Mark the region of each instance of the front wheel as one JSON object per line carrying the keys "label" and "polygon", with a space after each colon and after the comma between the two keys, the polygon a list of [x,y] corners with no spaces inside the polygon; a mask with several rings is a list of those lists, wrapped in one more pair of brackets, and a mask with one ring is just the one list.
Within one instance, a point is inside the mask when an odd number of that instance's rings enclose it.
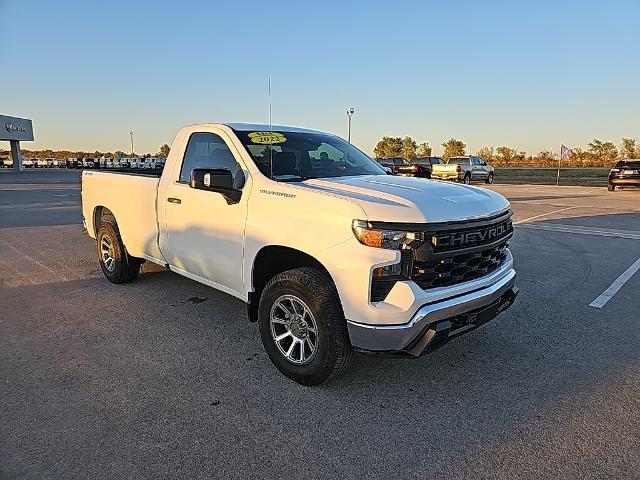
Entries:
{"label": "front wheel", "polygon": [[609,184],[608,187],[608,191],[612,192],[613,191],[615,190],[615,185]]}
{"label": "front wheel", "polygon": [[486,180],[485,179],[485,183],[490,184],[492,184],[494,180],[494,174],[490,172]]}
{"label": "front wheel", "polygon": [[282,374],[303,385],[310,386],[325,382],[345,368],[350,362],[353,350],[348,337],[346,323],[335,286],[325,272],[312,268],[300,268],[280,273],[268,282],[260,298],[258,321],[262,342],[267,353],[274,365]]}
{"label": "front wheel", "polygon": [[138,275],[142,261],[138,258],[132,257],[128,254],[120,236],[117,226],[111,223],[103,223],[99,228],[97,235],[97,247],[100,266],[106,278],[111,282],[117,284],[133,281]]}

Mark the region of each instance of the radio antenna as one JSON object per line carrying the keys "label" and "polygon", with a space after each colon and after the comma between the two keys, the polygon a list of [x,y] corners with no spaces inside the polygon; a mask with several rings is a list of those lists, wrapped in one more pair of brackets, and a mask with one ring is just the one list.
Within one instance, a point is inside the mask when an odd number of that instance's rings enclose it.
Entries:
{"label": "radio antenna", "polygon": [[269,130],[271,133],[272,129],[272,113],[271,92],[271,77],[269,74],[268,79],[268,106],[269,126]]}
{"label": "radio antenna", "polygon": [[[269,132],[272,133],[272,114],[271,91],[271,77],[269,74],[268,79],[268,106],[269,128]],[[270,144],[266,147],[269,149],[270,163],[270,178],[273,179],[273,150]]]}

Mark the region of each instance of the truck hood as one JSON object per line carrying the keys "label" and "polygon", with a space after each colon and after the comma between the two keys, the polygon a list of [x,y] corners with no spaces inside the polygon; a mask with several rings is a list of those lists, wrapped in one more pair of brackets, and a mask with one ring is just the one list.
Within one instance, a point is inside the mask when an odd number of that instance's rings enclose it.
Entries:
{"label": "truck hood", "polygon": [[410,177],[374,175],[366,176],[327,178],[308,180],[299,185],[303,188],[348,199],[359,204],[367,216],[366,220],[375,221],[418,223],[454,221],[487,217],[503,211],[509,207],[509,202],[500,194],[483,188],[446,182]]}

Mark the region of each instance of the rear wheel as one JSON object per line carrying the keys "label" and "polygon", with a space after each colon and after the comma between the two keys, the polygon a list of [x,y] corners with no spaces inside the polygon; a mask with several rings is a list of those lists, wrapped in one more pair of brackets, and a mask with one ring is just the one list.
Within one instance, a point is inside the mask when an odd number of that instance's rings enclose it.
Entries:
{"label": "rear wheel", "polygon": [[470,184],[471,182],[471,175],[469,173],[465,174],[465,175],[463,180],[464,184]]}
{"label": "rear wheel", "polygon": [[485,183],[490,184],[492,184],[494,179],[494,174],[490,172],[486,180],[485,179]]}
{"label": "rear wheel", "polygon": [[609,184],[608,187],[608,191],[614,191],[615,189],[615,185]]}
{"label": "rear wheel", "polygon": [[121,239],[117,226],[112,223],[103,223],[99,228],[97,236],[97,246],[99,262],[104,275],[112,283],[119,284],[132,281],[138,276],[142,260],[129,255]]}
{"label": "rear wheel", "polygon": [[325,382],[345,368],[352,358],[352,349],[348,336],[346,324],[337,293],[331,279],[322,271],[312,268],[300,268],[278,274],[267,284],[260,298],[258,321],[262,341],[265,349],[272,362],[281,373],[300,384],[310,386]]}

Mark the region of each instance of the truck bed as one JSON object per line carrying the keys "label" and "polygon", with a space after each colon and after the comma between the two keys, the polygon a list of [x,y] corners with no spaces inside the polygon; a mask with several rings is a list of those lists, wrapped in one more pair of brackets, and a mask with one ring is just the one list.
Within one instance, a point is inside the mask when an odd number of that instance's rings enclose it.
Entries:
{"label": "truck bed", "polygon": [[123,171],[104,171],[84,170],[82,176],[82,195],[83,215],[87,223],[88,234],[94,238],[96,234],[96,216],[102,207],[108,206],[109,209],[118,220],[119,231],[130,254],[136,257],[151,259],[163,259],[158,245],[157,198],[157,190],[160,179],[157,173],[139,173],[131,170]]}

